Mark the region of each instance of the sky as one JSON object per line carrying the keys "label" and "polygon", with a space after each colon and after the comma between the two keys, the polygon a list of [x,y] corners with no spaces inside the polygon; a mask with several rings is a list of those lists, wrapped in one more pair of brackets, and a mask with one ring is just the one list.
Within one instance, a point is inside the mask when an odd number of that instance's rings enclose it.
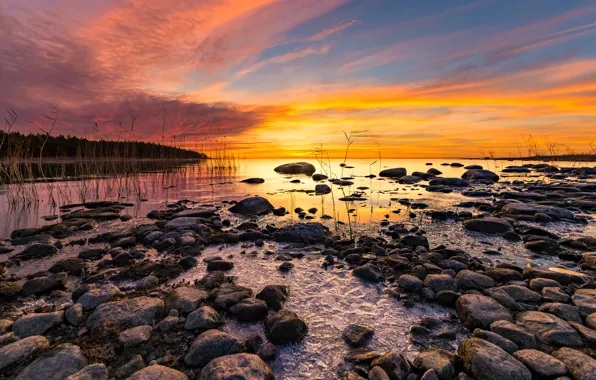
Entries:
{"label": "sky", "polygon": [[[244,157],[311,157],[316,149],[322,149],[332,157],[343,157],[347,135],[351,135],[350,156],[398,158],[470,157],[527,155],[526,146],[536,143],[540,152],[575,153],[590,151],[590,142],[596,139],[596,1],[586,0],[174,0],[2,0],[0,7],[0,106],[15,110],[19,117],[13,130],[25,133],[41,131],[33,123],[47,130],[51,103],[61,110],[53,133],[111,139],[135,139],[170,143],[194,149],[222,145]],[[138,115],[132,128],[130,114]]]}

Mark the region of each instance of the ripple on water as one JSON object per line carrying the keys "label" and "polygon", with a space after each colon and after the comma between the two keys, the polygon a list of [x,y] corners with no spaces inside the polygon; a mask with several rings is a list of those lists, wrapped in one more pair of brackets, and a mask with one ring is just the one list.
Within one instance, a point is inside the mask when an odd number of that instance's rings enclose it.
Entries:
{"label": "ripple on water", "polygon": [[[215,247],[208,247],[202,257],[234,255],[235,268],[227,274],[236,276],[236,283],[253,289],[256,293],[266,285],[281,284],[289,287],[290,295],[285,305],[286,309],[296,312],[308,325],[309,333],[302,343],[282,346],[279,357],[270,365],[277,379],[335,379],[349,349],[342,339],[342,331],[351,323],[367,324],[375,329],[375,336],[367,348],[380,351],[396,349],[413,356],[417,349],[411,346],[408,337],[408,328],[424,317],[442,318],[447,314],[447,309],[427,304],[420,304],[412,308],[405,308],[402,304],[385,293],[382,286],[364,283],[351,275],[349,271],[338,269],[327,271],[320,266],[321,261],[312,256],[293,261],[295,268],[285,275],[276,269],[280,263],[271,257],[257,257],[239,254],[242,248],[233,246],[220,250]],[[255,333],[263,335],[263,324],[249,324],[228,320],[223,330],[241,339]],[[201,262],[197,268],[183,274],[174,281],[200,279],[205,273],[205,264]],[[274,249],[279,247],[269,246]]]}

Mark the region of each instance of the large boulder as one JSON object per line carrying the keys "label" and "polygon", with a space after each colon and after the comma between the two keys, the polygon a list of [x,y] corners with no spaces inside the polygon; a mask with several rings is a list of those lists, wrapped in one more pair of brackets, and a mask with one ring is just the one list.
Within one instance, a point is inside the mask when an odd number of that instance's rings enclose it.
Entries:
{"label": "large boulder", "polygon": [[577,289],[572,297],[572,301],[575,306],[579,308],[583,316],[586,317],[591,314],[596,312],[596,289]]}
{"label": "large boulder", "polygon": [[232,306],[229,310],[232,315],[236,318],[241,321],[250,322],[255,322],[266,318],[268,310],[267,303],[261,299],[253,298],[246,298]]}
{"label": "large boulder", "polygon": [[5,368],[17,363],[22,362],[34,356],[39,352],[49,348],[49,342],[45,337],[37,335],[39,336],[30,336],[16,341],[5,346],[0,347],[0,372]]}
{"label": "large boulder", "polygon": [[159,365],[151,365],[133,373],[127,380],[188,380],[188,377],[183,373],[179,371],[165,366]]}
{"label": "large boulder", "polygon": [[464,222],[464,226],[467,230],[484,233],[501,234],[513,231],[513,226],[507,220],[495,217],[486,217],[482,218],[469,219]]}
{"label": "large boulder", "polygon": [[269,213],[274,210],[274,206],[265,198],[258,196],[243,199],[229,209],[231,212],[243,215],[261,215]]}
{"label": "large boulder", "polygon": [[444,350],[438,349],[433,349],[420,353],[415,357],[413,365],[420,371],[425,372],[432,369],[436,372],[437,377],[441,380],[451,380],[455,375],[455,355],[452,354]]}
{"label": "large boulder", "polygon": [[19,256],[19,258],[24,260],[41,258],[56,254],[58,251],[57,247],[51,244],[34,243],[27,246]]}
{"label": "large boulder", "polygon": [[380,177],[399,178],[403,177],[407,175],[407,169],[405,168],[393,168],[389,169],[386,169],[381,171],[379,174]]}
{"label": "large boulder", "polygon": [[375,265],[371,263],[367,263],[363,265],[353,269],[353,275],[362,279],[370,281],[378,281],[382,276],[380,269]]}
{"label": "large boulder", "polygon": [[287,287],[284,285],[266,285],[255,297],[266,302],[268,307],[272,309],[278,311],[282,309],[283,303],[287,300],[288,292],[289,294]]}
{"label": "large boulder", "polygon": [[533,349],[526,349],[518,351],[513,354],[515,358],[521,362],[533,372],[537,378],[553,379],[567,374],[567,368],[565,364],[559,360],[543,352]]}
{"label": "large boulder", "polygon": [[251,289],[244,287],[231,283],[223,283],[215,293],[215,299],[214,303],[217,308],[226,310],[237,303],[246,298],[252,297],[253,293]]}
{"label": "large boulder", "polygon": [[305,322],[294,312],[287,310],[283,310],[271,316],[266,322],[265,326],[268,339],[274,344],[278,344],[302,340],[306,335],[308,331],[308,328]]}
{"label": "large boulder", "polygon": [[112,323],[122,327],[132,327],[144,325],[152,325],[163,317],[164,311],[164,303],[161,299],[142,296],[140,297],[105,303],[99,306],[87,319],[86,326],[90,331],[98,328],[107,323]]}
{"label": "large boulder", "polygon": [[87,365],[87,360],[79,346],[66,343],[58,346],[42,355],[20,372],[15,380],[62,380],[69,376],[78,372]]}
{"label": "large boulder", "polygon": [[219,357],[209,362],[201,371],[197,380],[274,380],[275,378],[272,372],[268,366],[259,356],[252,354],[247,354],[241,353]]}
{"label": "large boulder", "polygon": [[290,175],[295,174],[304,174],[310,176],[314,174],[316,170],[315,166],[309,163],[305,162],[295,162],[293,163],[283,164],[275,168],[274,171],[281,174],[286,174]]}
{"label": "large boulder", "polygon": [[125,348],[130,348],[138,346],[143,343],[147,342],[150,338],[153,331],[153,327],[148,325],[141,325],[124,331],[119,334],[118,341],[121,347]]}
{"label": "large boulder", "polygon": [[517,324],[535,335],[539,343],[547,346],[554,346],[581,347],[584,345],[580,336],[574,328],[568,323],[556,316],[551,314],[535,311],[528,311],[517,315]]}
{"label": "large boulder", "polygon": [[184,359],[185,364],[191,367],[202,367],[206,365],[212,360],[219,357],[239,353],[243,351],[243,344],[235,338],[223,332],[213,329],[200,334],[194,341]]}
{"label": "large boulder", "polygon": [[490,277],[473,271],[467,270],[462,270],[456,275],[455,279],[461,288],[465,289],[480,290],[491,288],[495,286],[494,280]]}
{"label": "large boulder", "polygon": [[320,223],[299,223],[282,228],[276,231],[273,235],[274,240],[278,242],[287,242],[309,244],[315,244],[324,243],[326,239],[330,234],[329,229]]}
{"label": "large boulder", "polygon": [[479,181],[498,182],[500,177],[492,171],[479,169],[470,169],[463,174],[461,178],[468,181]]}
{"label": "large boulder", "polygon": [[460,297],[459,297],[456,303],[456,308],[458,316],[469,329],[472,330],[476,328],[488,329],[493,322],[500,320],[504,320],[512,322],[512,318],[510,313],[506,308],[496,301],[489,297],[473,294],[466,294]]}
{"label": "large boulder", "polygon": [[190,313],[186,319],[184,328],[188,330],[203,329],[203,330],[210,329],[215,329],[221,325],[223,321],[220,315],[216,310],[209,306],[203,306]]}
{"label": "large boulder", "polygon": [[487,341],[477,338],[470,338],[462,342],[458,349],[458,354],[462,359],[465,372],[476,379],[491,380],[532,380],[532,373],[520,362],[501,348]]}
{"label": "large boulder", "polygon": [[55,274],[52,274],[48,276],[39,277],[29,280],[24,283],[22,291],[23,296],[35,295],[39,295],[49,293],[54,290],[61,290],[65,289],[68,277],[67,273],[59,273]]}

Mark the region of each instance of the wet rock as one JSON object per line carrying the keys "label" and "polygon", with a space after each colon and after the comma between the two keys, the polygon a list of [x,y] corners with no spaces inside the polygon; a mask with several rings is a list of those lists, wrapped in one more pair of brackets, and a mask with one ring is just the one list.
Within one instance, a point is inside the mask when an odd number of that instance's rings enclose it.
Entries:
{"label": "wet rock", "polygon": [[249,178],[241,180],[242,183],[255,184],[261,184],[265,182],[266,181],[262,178]]}
{"label": "wet rock", "polygon": [[532,333],[527,331],[521,327],[512,323],[508,321],[495,321],[490,326],[490,330],[495,333],[496,333],[513,342],[521,349],[534,349],[538,348],[535,335]]}
{"label": "wet rock", "polygon": [[91,314],[87,320],[86,325],[89,330],[93,330],[107,323],[113,323],[119,326],[127,326],[131,327],[143,325],[153,325],[155,321],[161,319],[164,313],[164,303],[162,300],[145,296],[118,301],[105,303],[101,305]]}
{"label": "wet rock", "polygon": [[187,380],[189,379],[184,373],[168,367],[156,364],[148,366],[133,373],[127,380]]}
{"label": "wet rock", "polygon": [[210,218],[216,215],[217,211],[215,208],[207,207],[209,208],[201,208],[189,209],[178,212],[173,216],[176,218],[185,217],[206,218]]}
{"label": "wet rock", "polygon": [[244,215],[260,215],[268,213],[273,211],[274,209],[273,205],[265,198],[257,196],[254,197],[246,198],[240,201],[229,209],[231,212]]}
{"label": "wet rock", "polygon": [[83,310],[92,310],[96,308],[103,303],[108,302],[112,300],[118,296],[122,294],[119,288],[111,284],[105,284],[99,288],[93,289],[86,293],[81,296],[76,302],[82,305]]}
{"label": "wet rock", "polygon": [[404,168],[392,168],[390,169],[386,169],[379,172],[379,177],[399,178],[403,177],[407,175],[407,170]]}
{"label": "wet rock", "polygon": [[177,217],[168,221],[163,227],[168,230],[187,229],[193,229],[199,226],[203,219],[199,217],[192,217],[186,216],[188,217]]}
{"label": "wet rock", "polygon": [[320,223],[299,223],[291,226],[284,227],[274,232],[273,239],[278,242],[287,242],[309,244],[319,244],[324,243],[327,238],[330,234],[329,229]]}
{"label": "wet rock", "polygon": [[406,175],[399,178],[398,182],[401,184],[415,184],[422,181],[423,179],[422,177],[411,175],[410,176]]}
{"label": "wet rock", "polygon": [[188,330],[202,329],[203,330],[211,329],[215,329],[219,327],[223,322],[222,318],[217,311],[209,306],[202,306],[194,311],[188,315],[186,319],[184,328]]}
{"label": "wet rock", "polygon": [[70,307],[65,311],[64,316],[67,322],[74,326],[78,326],[83,325],[85,321],[83,311],[83,307],[79,303],[75,304]]}
{"label": "wet rock", "polygon": [[80,371],[74,374],[67,377],[66,380],[108,380],[108,371],[105,365],[101,363],[89,365],[85,367]]}
{"label": "wet rock", "polygon": [[197,380],[228,380],[235,379],[258,380],[274,380],[275,378],[270,369],[265,362],[256,355],[252,354],[235,354],[220,357],[213,360],[201,370]]}
{"label": "wet rock", "polygon": [[451,380],[455,375],[455,368],[454,364],[455,360],[455,356],[449,352],[440,349],[432,350],[419,353],[415,358],[413,364],[421,372],[425,372],[433,369],[438,379],[443,380]]}
{"label": "wet rock", "polygon": [[0,302],[8,302],[13,300],[17,298],[21,292],[23,287],[20,283],[7,281],[6,282],[2,281],[0,284]]}
{"label": "wet rock", "polygon": [[571,273],[568,271],[545,270],[529,266],[526,266],[523,271],[524,278],[532,280],[533,279],[542,278],[554,280],[558,282],[563,285],[568,285],[572,283],[576,283],[581,284],[587,281],[586,275],[578,275]]}
{"label": "wet rock", "polygon": [[250,322],[255,322],[266,318],[268,310],[266,302],[260,299],[254,298],[246,298],[234,305],[229,309],[230,313],[236,318],[241,321]]}
{"label": "wet rock", "polygon": [[568,348],[562,348],[552,353],[552,356],[564,363],[574,379],[577,380],[596,380],[596,360],[587,355],[583,352]]}
{"label": "wet rock", "polygon": [[464,222],[464,226],[467,230],[484,233],[495,234],[501,234],[513,231],[513,226],[507,220],[495,217],[483,217],[485,218],[469,219]]}
{"label": "wet rock", "polygon": [[403,289],[408,292],[413,292],[415,293],[421,290],[424,286],[424,282],[417,277],[412,275],[404,274],[399,277],[398,282],[399,286]]}
{"label": "wet rock", "polygon": [[315,186],[315,194],[317,195],[321,195],[328,194],[332,192],[331,188],[327,185],[323,184],[319,184]]}
{"label": "wet rock", "polygon": [[582,323],[582,319],[581,314],[579,308],[568,304],[558,303],[546,303],[541,305],[539,309],[540,312],[549,313],[554,315],[564,320],[573,322]]}
{"label": "wet rock", "polygon": [[407,235],[409,236],[405,236],[399,240],[400,243],[407,247],[414,248],[414,249],[420,246],[428,249],[429,248],[429,244],[428,240],[426,236],[412,235]]}
{"label": "wet rock", "polygon": [[135,373],[145,368],[145,363],[143,359],[140,355],[135,355],[127,362],[115,370],[114,373],[117,378],[128,378]]}
{"label": "wet rock", "polygon": [[235,354],[243,351],[243,345],[235,338],[227,334],[217,330],[209,330],[196,337],[184,359],[185,364],[191,367],[202,367],[206,365],[212,360],[222,356]]}
{"label": "wet rock", "polygon": [[487,270],[486,269],[485,274],[490,277],[495,281],[499,283],[507,283],[511,281],[523,281],[523,274],[513,269],[507,268],[491,268]]}
{"label": "wet rock", "polygon": [[371,369],[368,373],[368,379],[371,380],[390,380],[390,379],[386,372],[380,367],[376,366]]}
{"label": "wet rock", "polygon": [[17,363],[23,362],[37,354],[38,352],[43,351],[49,348],[49,342],[44,336],[31,336],[25,337],[13,343],[0,347],[0,372],[5,368]]}
{"label": "wet rock", "polygon": [[69,274],[78,275],[85,269],[85,265],[83,264],[83,260],[79,258],[70,258],[68,259],[60,260],[53,265],[49,268],[49,272],[53,273],[57,273],[64,272]]}
{"label": "wet rock", "polygon": [[577,289],[572,297],[572,301],[574,305],[578,307],[583,316],[586,317],[591,314],[596,312],[596,289]]}
{"label": "wet rock", "polygon": [[195,267],[198,263],[197,259],[191,256],[187,256],[183,258],[177,263],[185,270],[189,270]]}
{"label": "wet rock", "polygon": [[557,281],[545,278],[538,278],[530,281],[529,286],[530,289],[535,291],[538,292],[542,292],[542,289],[546,287],[555,288],[562,288],[562,285],[557,282]]}
{"label": "wet rock", "polygon": [[537,350],[531,349],[523,349],[525,350],[520,350],[514,353],[514,357],[530,369],[531,372],[538,378],[543,378],[552,379],[567,374],[567,368],[565,364],[559,360],[547,354]]}
{"label": "wet rock", "polygon": [[314,181],[320,181],[328,179],[328,176],[321,174],[315,174],[311,176]]}
{"label": "wet rock", "polygon": [[368,326],[359,324],[351,324],[345,329],[342,334],[343,338],[349,346],[356,347],[360,347],[366,345],[372,338],[374,334],[374,330]]}
{"label": "wet rock", "polygon": [[198,308],[200,304],[207,300],[208,296],[208,293],[200,289],[185,286],[174,289],[167,297],[165,305],[168,310],[174,309],[184,313],[189,313]]}
{"label": "wet rock", "polygon": [[150,289],[158,285],[159,284],[159,280],[157,277],[153,276],[149,275],[151,276],[147,276],[140,280],[137,284],[137,289],[145,290],[146,289]]}
{"label": "wet rock", "polygon": [[79,346],[66,343],[58,346],[42,355],[20,372],[16,379],[19,380],[62,380],[67,377],[78,372],[87,365],[87,360]]}
{"label": "wet rock", "polygon": [[286,174],[290,175],[295,174],[304,174],[310,176],[315,173],[316,169],[312,164],[305,162],[295,162],[281,165],[276,167],[274,171],[281,174]]}
{"label": "wet rock", "polygon": [[237,303],[246,298],[252,297],[253,293],[251,289],[234,284],[230,283],[223,283],[216,292],[214,304],[218,308],[226,310]]}
{"label": "wet rock", "polygon": [[84,250],[79,253],[78,258],[80,258],[84,260],[97,260],[103,257],[107,253],[105,249],[101,248],[95,248],[97,249],[92,249]]}
{"label": "wet rock", "polygon": [[500,178],[498,175],[493,172],[488,170],[484,170],[480,167],[481,168],[472,168],[467,171],[462,175],[462,179],[469,181],[481,181],[494,182],[498,182]]}
{"label": "wet rock", "polygon": [[49,293],[54,290],[61,290],[65,289],[68,277],[66,273],[58,273],[56,274],[52,274],[48,276],[34,278],[24,283],[22,291],[23,296],[35,295],[39,295]]}
{"label": "wet rock", "polygon": [[490,380],[531,380],[532,376],[530,372],[525,366],[512,356],[497,346],[487,341],[476,338],[471,338],[462,342],[459,347],[458,352],[462,359],[465,372],[477,379]]}
{"label": "wet rock", "polygon": [[13,332],[18,336],[22,338],[37,335],[43,335],[51,329],[61,324],[63,320],[64,312],[60,311],[59,312],[43,313],[31,313],[21,317],[15,321],[12,327]]}
{"label": "wet rock", "polygon": [[568,323],[554,315],[536,311],[530,311],[518,314],[516,323],[528,331],[534,334],[540,343],[547,346],[556,346],[583,347],[583,342],[579,335]]}
{"label": "wet rock", "polygon": [[520,349],[516,344],[500,335],[492,332],[480,329],[475,329],[472,335],[472,337],[476,338],[483,339],[491,343],[496,345],[502,349],[510,354],[512,354]]}
{"label": "wet rock", "polygon": [[566,303],[569,301],[570,297],[559,288],[557,287],[544,287],[541,292],[543,297],[545,301],[550,302],[555,302]]}
{"label": "wet rock", "polygon": [[175,316],[168,316],[159,322],[155,327],[155,329],[161,332],[165,332],[169,331],[173,329],[177,326],[181,319],[177,315]]}
{"label": "wet rock", "polygon": [[288,290],[286,286],[282,285],[266,285],[255,297],[266,302],[268,307],[276,311],[280,310],[287,299],[288,294]]}
{"label": "wet rock", "polygon": [[481,290],[494,287],[495,283],[491,277],[478,273],[468,270],[462,270],[457,274],[455,278],[457,282],[461,288],[468,289]]}
{"label": "wet rock", "polygon": [[138,346],[143,343],[149,340],[153,331],[152,327],[148,325],[141,325],[124,331],[119,334],[118,341],[121,347],[126,348],[130,348]]}
{"label": "wet rock", "polygon": [[19,256],[19,258],[26,260],[33,259],[41,258],[49,256],[56,254],[58,250],[55,245],[50,244],[34,243],[27,246]]}
{"label": "wet rock", "polygon": [[368,263],[354,269],[352,272],[355,276],[365,280],[372,281],[378,281],[383,276],[380,270],[375,264]]}
{"label": "wet rock", "polygon": [[305,322],[294,312],[286,310],[282,310],[269,318],[265,323],[266,333],[269,340],[274,344],[278,344],[302,340],[306,335],[308,331],[308,328]]}
{"label": "wet rock", "polygon": [[529,250],[541,254],[550,255],[554,255],[558,254],[561,250],[561,248],[557,242],[553,240],[549,239],[541,239],[537,240],[534,240],[524,243],[524,247]]}
{"label": "wet rock", "polygon": [[232,270],[234,266],[233,262],[224,260],[213,260],[208,263],[207,268],[208,271],[227,271]]}
{"label": "wet rock", "polygon": [[450,276],[446,274],[430,274],[425,277],[424,284],[434,292],[436,293],[443,290],[458,291],[458,285],[455,279]]}
{"label": "wet rock", "polygon": [[458,298],[456,305],[457,314],[464,324],[471,330],[477,328],[488,329],[491,323],[500,320],[513,321],[510,312],[500,304],[491,298],[485,296],[473,294],[466,294]]}
{"label": "wet rock", "polygon": [[6,319],[0,319],[0,335],[4,334],[8,332],[9,332],[13,324],[13,321]]}
{"label": "wet rock", "polygon": [[371,368],[377,366],[384,370],[391,380],[405,380],[411,371],[411,367],[408,361],[397,351],[393,350],[388,352],[374,360],[371,364]]}
{"label": "wet rock", "polygon": [[469,182],[463,179],[457,178],[437,178],[432,180],[428,183],[432,186],[438,186],[459,187],[466,187],[470,186]]}

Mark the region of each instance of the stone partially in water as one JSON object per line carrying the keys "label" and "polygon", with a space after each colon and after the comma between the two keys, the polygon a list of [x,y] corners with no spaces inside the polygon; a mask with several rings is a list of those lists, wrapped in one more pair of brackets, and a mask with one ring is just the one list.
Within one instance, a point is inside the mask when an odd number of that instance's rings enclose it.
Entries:
{"label": "stone partially in water", "polygon": [[407,175],[407,169],[403,168],[392,168],[390,169],[386,169],[379,172],[379,177],[399,178],[403,177]]}
{"label": "stone partially in water", "polygon": [[299,318],[297,314],[291,311],[286,310],[282,310],[268,319],[265,324],[267,336],[270,341],[275,344],[278,344],[302,340],[306,335],[308,331],[308,328],[305,322]]}
{"label": "stone partially in water", "polygon": [[351,324],[343,331],[342,335],[344,339],[350,346],[355,347],[360,347],[366,345],[372,338],[374,334],[374,330],[368,326],[359,324]]}
{"label": "stone partially in water", "polygon": [[276,167],[274,171],[281,174],[290,174],[288,175],[297,174],[304,174],[310,176],[315,173],[316,169],[312,164],[305,162],[295,162],[281,165]]}
{"label": "stone partially in water", "polygon": [[265,198],[257,196],[254,197],[246,198],[240,201],[229,209],[231,212],[244,215],[260,215],[272,212],[274,210],[274,206]]}
{"label": "stone partially in water", "polygon": [[403,380],[407,378],[411,371],[411,367],[408,361],[402,356],[400,352],[394,350],[388,352],[374,360],[371,365],[373,367],[377,366],[384,370],[391,380]]}
{"label": "stone partially in water", "polygon": [[273,234],[274,240],[278,242],[288,242],[308,244],[315,244],[324,243],[326,239],[330,234],[329,229],[320,223],[297,223],[297,224],[285,227],[280,229]]}
{"label": "stone partially in water", "polygon": [[513,231],[513,226],[507,220],[495,217],[483,217],[485,218],[469,219],[464,222],[464,226],[467,230],[484,233],[499,234]]}
{"label": "stone partially in water", "polygon": [[463,174],[461,178],[468,181],[479,181],[498,182],[500,178],[498,175],[491,171],[487,170],[483,170],[481,169],[471,169],[467,171]]}
{"label": "stone partially in water", "polygon": [[175,289],[167,296],[165,305],[168,310],[173,309],[186,313],[190,313],[199,307],[198,306],[208,298],[208,293],[203,290],[191,287],[183,286]]}
{"label": "stone partially in water", "polygon": [[243,351],[243,345],[235,338],[223,332],[216,330],[209,330],[196,337],[184,359],[185,364],[191,367],[202,367],[206,365],[212,360],[222,356],[235,354]]}
{"label": "stone partially in water", "polygon": [[186,319],[184,328],[188,330],[203,329],[203,330],[210,329],[215,329],[219,327],[223,322],[222,318],[216,310],[209,306],[203,306],[190,313]]}
{"label": "stone partially in water", "polygon": [[270,369],[264,361],[256,355],[252,354],[236,354],[219,357],[213,360],[206,366],[201,371],[197,380],[229,380],[233,379],[258,380],[274,380],[275,378]]}

